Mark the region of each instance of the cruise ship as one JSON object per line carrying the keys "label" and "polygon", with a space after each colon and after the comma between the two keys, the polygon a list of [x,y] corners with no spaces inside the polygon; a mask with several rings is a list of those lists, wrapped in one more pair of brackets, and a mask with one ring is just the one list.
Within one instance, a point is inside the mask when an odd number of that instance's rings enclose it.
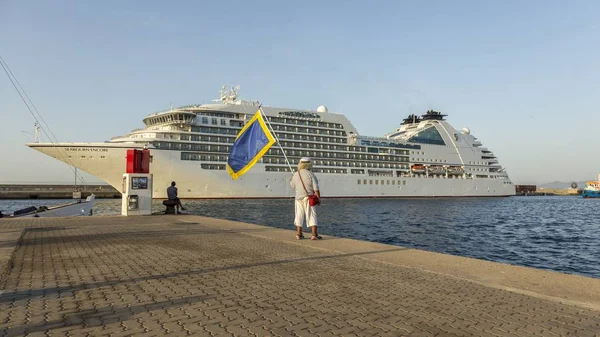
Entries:
{"label": "cruise ship", "polygon": [[286,198],[295,195],[289,184],[291,173],[286,157],[294,168],[301,157],[311,157],[323,197],[351,198],[358,197],[380,198],[403,197],[497,197],[515,195],[515,187],[496,156],[465,128],[457,130],[446,121],[446,115],[432,110],[418,116],[413,114],[400,121],[398,127],[380,137],[362,136],[344,114],[328,112],[326,106],[319,106],[315,111],[261,106],[263,113],[278,142],[244,175],[236,180],[232,179],[226,169],[228,154],[237,134],[259,109],[259,102],[239,99],[239,87],[228,89],[223,85],[219,98],[212,103],[184,106],[150,114],[142,120],[145,126],[102,143],[30,143],[26,145],[88,173],[121,190],[126,164],[127,149],[149,149],[151,157],[150,171],[153,175],[153,198],[166,198],[166,189],[172,180],[177,182],[180,198]]}

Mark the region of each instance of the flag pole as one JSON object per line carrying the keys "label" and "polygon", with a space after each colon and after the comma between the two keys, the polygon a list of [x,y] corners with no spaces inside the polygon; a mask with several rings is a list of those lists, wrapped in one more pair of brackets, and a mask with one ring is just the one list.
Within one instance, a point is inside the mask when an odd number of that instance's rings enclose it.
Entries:
{"label": "flag pole", "polygon": [[264,118],[263,118],[267,123],[276,141],[280,148],[289,167],[291,173],[293,173],[293,170],[291,165],[283,148],[280,143],[279,139],[269,120],[262,109],[262,103],[259,103],[259,110],[261,114]]}

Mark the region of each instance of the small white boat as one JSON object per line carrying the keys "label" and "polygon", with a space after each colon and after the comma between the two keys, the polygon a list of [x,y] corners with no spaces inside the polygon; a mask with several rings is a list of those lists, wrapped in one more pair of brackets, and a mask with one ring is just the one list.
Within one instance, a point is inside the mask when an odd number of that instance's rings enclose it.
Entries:
{"label": "small white boat", "polygon": [[32,206],[27,208],[15,211],[11,214],[3,215],[3,217],[8,218],[33,217],[61,217],[84,216],[92,216],[92,209],[95,199],[95,195],[93,194],[83,200],[79,200],[75,202],[48,207],[44,206],[36,207]]}

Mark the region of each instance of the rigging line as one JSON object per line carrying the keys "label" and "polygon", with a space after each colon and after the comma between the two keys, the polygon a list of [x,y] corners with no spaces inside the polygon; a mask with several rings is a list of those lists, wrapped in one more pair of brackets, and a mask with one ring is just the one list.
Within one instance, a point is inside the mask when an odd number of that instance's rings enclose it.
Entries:
{"label": "rigging line", "polygon": [[[13,86],[17,92],[30,113],[36,122],[40,124],[34,113],[29,105],[23,96],[24,93],[31,102],[31,105],[35,107],[18,81],[8,66],[5,60],[0,56],[0,64],[7,75]],[[77,173],[69,162],[61,152],[61,148],[57,148],[57,153],[64,159],[64,162],[68,164],[70,168],[74,173],[76,177],[78,177],[84,186],[87,185],[83,177]],[[57,141],[53,141],[46,131],[45,128],[41,128],[43,132],[50,141],[57,144]],[[43,118],[39,112],[36,107],[36,110],[41,119],[43,120]],[[15,81],[19,83],[20,91],[15,82]],[[44,121],[44,122],[49,130],[48,124]],[[49,129],[50,133],[53,132]],[[23,95],[21,92],[22,89]]]}
{"label": "rigging line", "polygon": [[[49,126],[49,125],[45,120],[37,108],[24,89],[4,59],[0,56],[0,60],[5,64],[8,71],[16,83],[27,99],[28,101],[34,109],[38,116],[44,124],[48,131],[54,139],[54,142],[58,142],[57,138],[54,134]],[[53,139],[47,135],[50,140],[53,141]]]}
{"label": "rigging line", "polygon": [[[14,79],[20,90],[26,97],[29,103],[33,108],[41,120],[44,124],[45,128],[41,128],[46,136],[52,143],[58,143],[58,138],[54,134],[51,129],[48,122],[46,122],[42,115],[37,108],[8,65],[4,59],[0,55],[0,61],[6,65],[6,69],[10,74],[9,78]],[[56,147],[57,152],[63,160],[66,163],[70,166],[73,166],[71,162],[67,159],[68,157],[65,150],[59,147]],[[78,177],[84,187],[87,185],[82,175],[78,174],[76,169],[70,168],[74,173],[76,179],[75,186]],[[34,117],[34,118],[39,125],[41,122]],[[51,137],[46,133],[46,129],[47,129],[52,137]],[[20,91],[16,88],[15,88],[18,92]]]}
{"label": "rigging line", "polygon": [[[0,58],[0,66],[2,66],[13,86],[19,95],[33,117],[35,121],[39,123],[38,120],[25,99],[17,87],[4,64],[5,64],[1,57]],[[46,130],[42,129],[46,135],[47,136],[48,136],[45,131]]]}

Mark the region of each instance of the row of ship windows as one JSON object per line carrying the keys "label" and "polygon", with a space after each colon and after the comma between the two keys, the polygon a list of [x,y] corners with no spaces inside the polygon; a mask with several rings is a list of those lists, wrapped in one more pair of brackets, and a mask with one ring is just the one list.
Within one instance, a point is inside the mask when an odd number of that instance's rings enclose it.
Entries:
{"label": "row of ship windows", "polygon": [[[92,159],[96,157],[93,156],[79,156],[80,159]],[[106,159],[106,156],[99,156],[95,158]],[[69,159],[73,159],[73,156],[68,156]]]}
{"label": "row of ship windows", "polygon": [[367,180],[369,185],[374,185],[400,185],[402,182],[402,185],[406,185],[406,180],[401,180],[403,181],[397,180],[376,180],[368,179],[370,180],[364,179],[358,179],[357,182],[359,185],[362,184],[367,185]]}
{"label": "row of ship windows", "polygon": [[[347,174],[347,170],[346,169],[326,168],[316,168],[316,167],[311,170],[315,173],[328,173],[343,174]],[[266,166],[264,171],[271,172],[289,172],[289,167],[270,166]]]}
{"label": "row of ship windows", "polygon": [[[318,149],[324,149],[328,150],[348,152],[373,153],[385,153],[395,155],[403,155],[408,156],[409,152],[408,150],[392,149],[379,149],[379,151],[368,151],[368,149],[364,147],[354,146],[339,145],[319,143],[289,142],[291,141],[282,141],[280,142],[283,147],[290,148]],[[327,139],[327,137],[323,137],[325,141],[333,142],[333,139]],[[315,141],[321,141],[320,139]]]}
{"label": "row of ship windows", "polygon": [[[157,138],[190,141],[220,142],[233,143],[235,137],[219,137],[204,135],[176,134],[158,133],[154,136]],[[283,133],[278,135],[279,140],[280,139],[301,140],[306,141],[330,143],[346,143],[348,139],[342,138],[315,136],[311,136],[292,134],[287,134]],[[202,128],[203,130],[196,131],[192,130],[193,132],[197,132],[217,134],[237,135],[239,130],[231,129]],[[366,149],[359,147],[355,147],[365,153]],[[135,138],[142,135],[131,135],[130,137]],[[302,143],[303,147],[312,145]],[[320,145],[322,144],[314,144],[314,146]],[[147,133],[145,136],[150,137]]]}
{"label": "row of ship windows", "polygon": [[[197,114],[201,116],[213,117],[228,118],[228,119],[235,118],[242,118],[243,115],[233,113],[229,112],[216,112],[206,111],[202,111]],[[191,107],[200,107],[198,106],[188,106]]]}
{"label": "row of ship windows", "polygon": [[[307,128],[294,126],[274,124],[272,126],[273,130],[280,131],[291,131],[300,133],[321,134],[340,136],[346,136],[346,131],[324,129],[316,128]],[[244,122],[235,120],[222,119],[218,119],[213,117],[209,119],[209,117],[203,116],[200,120],[201,124],[217,126],[227,126],[236,127],[241,129],[244,125]],[[334,128],[333,123],[326,123],[320,122],[318,126],[322,127]],[[202,128],[198,126],[193,126],[192,129],[193,132],[201,132],[199,131],[195,131],[193,130]],[[340,126],[335,129],[343,129],[342,125],[336,124]],[[291,123],[287,123],[290,124],[302,125],[304,124]],[[318,125],[309,125],[312,126],[316,126]],[[239,132],[239,129],[235,131]]]}
{"label": "row of ship windows", "polygon": [[[315,167],[311,170],[315,173],[328,173],[343,174],[347,174],[349,170],[345,169],[331,168],[325,168]],[[289,171],[289,167],[283,166],[265,166],[265,171],[274,172],[285,172]],[[388,171],[380,172],[368,170],[368,176],[386,176],[393,177],[393,171]],[[352,174],[365,174],[365,169],[351,169],[350,172]]]}
{"label": "row of ship windows", "polygon": [[[319,151],[296,150],[292,149],[298,147],[302,148],[317,149],[348,152],[365,152],[363,148],[351,146],[340,146],[328,144],[319,144],[292,142],[285,141],[280,143],[284,147],[289,149],[285,151],[294,151],[300,156],[320,156],[325,157]],[[169,142],[154,142],[153,145],[159,149],[180,150],[205,151],[229,153],[230,149],[230,145],[214,145],[196,144]],[[332,154],[326,157],[332,157],[354,159],[383,160],[401,161],[408,161],[408,157],[399,158],[388,155],[378,155],[354,153],[336,153],[326,152]],[[203,141],[217,143],[224,143],[229,144],[233,143],[233,139],[227,137],[205,136],[196,136]],[[391,151],[391,155],[408,155],[408,151],[404,150]],[[268,153],[272,155],[282,155],[281,150],[271,148]]]}
{"label": "row of ship windows", "polygon": [[[267,117],[271,123],[278,123],[287,124],[302,125],[318,127],[332,128],[337,129],[343,129],[342,124],[337,123],[333,123],[313,121],[292,118],[272,117]],[[303,117],[302,115],[298,117]]]}
{"label": "row of ship windows", "polygon": [[[357,179],[358,184],[368,184],[383,185],[396,185],[395,180],[389,180]],[[347,169],[329,168],[321,168],[315,167],[312,172],[319,173],[348,174]],[[221,164],[212,164],[205,163],[201,164],[201,169],[216,170],[225,170],[227,165]],[[273,172],[288,172],[290,167],[281,166],[266,166],[264,171]],[[392,172],[386,173],[385,172],[381,173],[368,171],[370,176],[393,176]],[[498,176],[476,175],[477,178],[507,179],[503,176]],[[364,174],[364,170],[358,169],[351,169],[351,174]],[[512,181],[507,181],[502,184],[512,185]],[[457,179],[462,178],[459,176],[455,177],[453,176],[447,178]],[[402,180],[402,185],[406,185],[406,180]],[[429,178],[436,178],[434,175]],[[398,185],[400,185],[400,180],[398,180]],[[445,177],[436,177],[440,179]],[[422,178],[423,176],[418,176]]]}
{"label": "row of ship windows", "polygon": [[[293,156],[303,157],[328,158],[352,159],[355,160],[367,160],[377,162],[409,162],[409,158],[405,156],[378,155],[335,152],[308,151],[306,150],[286,150],[286,154]],[[279,155],[283,155],[279,149],[274,149],[274,154]]]}
{"label": "row of ship windows", "polygon": [[314,128],[294,127],[296,126],[280,125],[276,124],[272,125],[273,131],[285,131],[301,133],[308,134],[315,134],[326,135],[341,136],[346,137],[347,135],[345,131]]}
{"label": "row of ship windows", "polygon": [[422,158],[411,158],[412,161],[417,162],[434,162],[445,163],[448,161],[440,159]]}
{"label": "row of ship windows", "polygon": [[206,133],[216,134],[233,135],[237,135],[241,129],[241,127],[239,128],[225,128],[213,127],[195,126],[191,126],[190,130],[191,132]]}
{"label": "row of ship windows", "polygon": [[[319,166],[328,166],[351,167],[378,168],[384,168],[407,169],[408,171],[409,165],[407,164],[384,163],[362,162],[347,162],[341,161],[319,160],[313,160],[314,165]],[[262,162],[266,164],[286,164],[285,160],[282,158],[263,158]],[[290,161],[294,163],[299,159],[294,158],[290,158]]]}
{"label": "row of ship windows", "polygon": [[[313,160],[314,165],[324,166],[347,167],[381,168],[398,169],[408,169],[408,164],[377,163],[369,162],[353,162],[341,161],[319,160]],[[228,157],[227,155],[205,154],[181,152],[181,160],[196,161],[207,161],[226,162]],[[284,164],[286,163],[284,158],[273,158],[263,157],[261,162],[268,164]],[[299,160],[299,157],[291,157],[290,160],[295,163]]]}
{"label": "row of ship windows", "polygon": [[[293,156],[301,157],[324,158],[354,159],[355,160],[366,160],[378,162],[404,162],[408,163],[409,161],[408,157],[393,156],[383,155],[371,155],[361,154],[347,153],[325,152],[316,151],[294,150],[286,150],[286,155]],[[284,159],[282,158],[270,158],[270,160],[276,161]],[[269,152],[266,154],[270,155],[273,154]],[[273,149],[274,152],[279,149]]]}
{"label": "row of ship windows", "polygon": [[[157,138],[172,139],[177,139],[185,141],[197,141],[210,142],[233,143],[235,137],[218,137],[203,135],[178,134],[159,133],[155,134]],[[283,139],[298,140],[314,142],[322,142],[336,144],[343,144],[348,142],[346,138],[329,137],[295,134],[282,133],[277,135],[279,139]],[[191,126],[191,132],[195,132],[230,135],[233,136],[238,134],[239,129],[235,129],[219,128]],[[282,141],[283,146],[303,147],[314,148],[323,148],[329,144],[298,143]],[[386,148],[369,148],[368,152],[390,152],[393,154],[408,154],[408,150],[397,150]],[[340,147],[331,149],[342,151],[353,151],[348,148],[353,148],[354,151],[361,152],[367,152],[364,147]],[[400,144],[396,144],[401,148],[406,146]],[[138,135],[131,135],[132,139]],[[418,155],[419,151],[411,151],[417,153]]]}
{"label": "row of ship windows", "polygon": [[226,165],[222,164],[201,164],[201,168],[203,169],[214,170],[224,170],[226,169]]}
{"label": "row of ship windows", "polygon": [[280,134],[276,134],[279,139],[301,140],[308,141],[317,142],[340,143],[347,143],[348,140],[346,138],[324,137],[309,136],[305,135],[291,134],[287,134],[284,133]]}
{"label": "row of ship windows", "polygon": [[[313,121],[309,121],[301,119],[294,118],[268,117],[269,122],[274,123],[278,123],[292,125],[304,125],[308,126],[325,128],[338,129],[343,129],[343,125],[338,123],[333,123]],[[230,120],[230,122],[239,123],[240,126],[243,126],[243,122],[229,119],[233,118],[238,117],[229,113],[204,113],[203,111],[200,121],[203,124],[209,124],[216,125],[226,125],[228,120]],[[214,117],[220,117],[220,120]],[[305,117],[303,116],[297,116],[300,117]]]}
{"label": "row of ship windows", "polygon": [[[467,174],[466,176],[456,175],[449,176],[437,175],[432,175],[428,176],[422,175],[416,175],[397,171],[396,174],[399,177],[408,177],[428,179],[473,179],[473,175]],[[315,173],[323,173],[346,174],[348,173],[348,169],[326,168],[315,167],[311,170]],[[283,166],[270,166],[266,165],[265,171],[270,172],[289,172],[289,167]],[[372,171],[368,171],[368,176],[390,177],[394,177],[393,171],[386,171],[380,172]],[[496,179],[507,179],[506,176],[480,175],[476,175],[475,178]],[[364,170],[351,169],[351,174],[364,174]],[[379,184],[377,180],[368,179],[369,183],[368,184],[373,184],[374,180],[376,185]],[[512,184],[512,182],[508,181],[507,182],[503,182],[503,184]],[[367,184],[367,179],[362,179],[364,184]],[[382,182],[381,185],[385,185],[383,182],[389,180],[378,180]],[[406,185],[406,181],[403,179],[403,185]],[[359,179],[358,185],[360,183],[361,179]],[[394,181],[393,179],[388,181]]]}
{"label": "row of ship windows", "polygon": [[[158,149],[183,150],[200,151],[198,150],[217,152],[229,153],[230,145],[214,145],[192,144],[186,143],[164,142],[154,142],[153,145]],[[216,139],[212,142],[218,142]],[[228,143],[226,142],[220,142],[223,143]]]}
{"label": "row of ship windows", "polygon": [[[404,174],[401,172],[397,172],[397,176],[402,176],[422,178],[452,179],[472,179],[472,176],[467,176],[466,178],[461,176],[438,176],[432,175],[427,177],[424,175],[420,175]],[[323,173],[346,174],[348,173],[347,169],[323,168],[313,168],[313,172],[318,173]],[[290,167],[281,166],[266,166],[264,171],[273,172],[288,172]],[[377,172],[373,171],[369,171],[368,174],[370,176],[389,177],[393,177],[393,171]],[[496,176],[478,175],[477,178],[481,178],[504,179],[504,177]],[[364,174],[364,170],[351,169],[351,174]],[[369,179],[369,184],[373,184],[373,180],[374,181],[377,186],[379,180],[374,180]],[[363,179],[364,184],[367,184],[367,179]],[[380,180],[381,181],[388,181],[388,180]],[[389,180],[390,182],[395,180]],[[382,185],[385,183],[381,183]]]}
{"label": "row of ship windows", "polygon": [[364,146],[380,146],[384,148],[390,147],[395,148],[417,149],[421,149],[421,145],[415,144],[398,143],[392,142],[384,142],[369,140],[362,140],[361,139],[360,144]]}
{"label": "row of ship windows", "polygon": [[[224,119],[210,118],[210,124],[209,122],[209,118],[205,116],[204,116],[200,119],[201,124],[205,124],[227,126],[228,119]],[[234,120],[229,120],[229,126],[242,128],[241,127],[245,124],[243,122]],[[200,128],[198,127],[191,127],[194,128]]]}
{"label": "row of ship windows", "polygon": [[[421,158],[412,158],[411,156],[411,161],[416,162],[428,162],[445,163],[448,161],[446,160],[439,159]],[[490,163],[484,162],[479,162],[471,161],[468,163],[475,165],[487,165]],[[470,170],[481,171],[487,171],[487,169],[472,169]]]}
{"label": "row of ship windows", "polygon": [[[385,162],[407,162],[409,161],[408,157],[404,156],[377,155],[349,153],[330,152],[299,150],[291,149],[286,149],[286,155],[302,157],[304,156],[308,156],[316,158],[335,158],[346,159],[365,160]],[[171,149],[210,152],[217,153],[229,153],[231,147],[227,145],[215,145],[193,144],[167,143],[165,148]],[[281,151],[278,149],[271,149],[266,153],[267,157],[271,155],[281,155]],[[284,158],[268,158],[268,159],[276,162]]]}

